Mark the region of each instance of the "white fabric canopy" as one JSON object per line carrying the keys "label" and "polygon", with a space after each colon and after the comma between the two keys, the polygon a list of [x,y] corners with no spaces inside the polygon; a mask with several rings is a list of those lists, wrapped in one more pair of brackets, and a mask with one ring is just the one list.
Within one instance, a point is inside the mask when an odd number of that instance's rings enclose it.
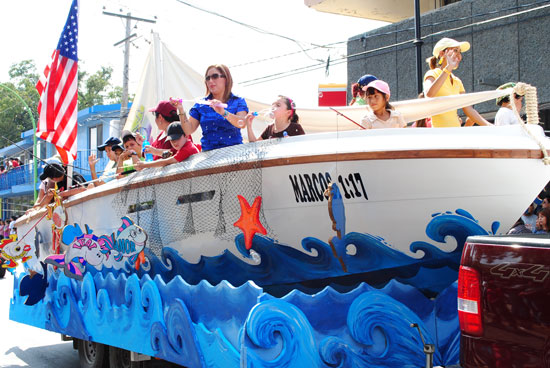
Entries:
{"label": "white fabric canopy", "polygon": [[[196,99],[205,95],[206,89],[202,74],[192,69],[169,50],[155,35],[141,78],[138,89],[124,129],[146,133],[152,139],[158,132],[152,114],[148,113],[149,109],[156,106],[159,100],[168,100],[171,96],[184,99],[184,105],[187,111],[194,104]],[[393,107],[400,111],[407,122],[411,122],[447,111],[469,106],[512,93],[511,89],[478,92],[453,96],[429,98],[392,102]],[[307,133],[352,130],[360,129],[358,126],[329,108],[306,109],[298,107],[297,112],[300,118],[300,123]],[[341,113],[358,124],[367,111],[365,106],[358,107],[341,107],[335,108]],[[245,96],[250,112],[264,112],[270,109],[271,104],[259,102]],[[254,128],[257,135],[271,122],[266,115],[261,113],[254,121]],[[193,135],[194,142],[199,142],[201,137],[200,127]],[[243,137],[246,137],[246,129],[243,129]]]}

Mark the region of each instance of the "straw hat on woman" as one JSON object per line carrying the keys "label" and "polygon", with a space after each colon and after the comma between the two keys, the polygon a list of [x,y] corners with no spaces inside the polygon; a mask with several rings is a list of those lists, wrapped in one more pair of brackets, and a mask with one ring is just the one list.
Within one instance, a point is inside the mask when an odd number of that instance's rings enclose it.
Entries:
{"label": "straw hat on woman", "polygon": [[[452,73],[458,68],[462,59],[462,53],[470,49],[470,42],[461,42],[448,38],[443,38],[435,44],[433,51],[433,56],[427,59],[430,69],[424,76],[424,93],[426,97],[436,97],[462,94],[466,92],[460,79]],[[432,121],[433,127],[460,127],[461,123],[456,110],[452,110],[442,114],[432,116]],[[471,106],[467,106],[462,109],[469,119],[466,125],[471,125],[476,122],[479,125],[493,125],[485,119]]]}

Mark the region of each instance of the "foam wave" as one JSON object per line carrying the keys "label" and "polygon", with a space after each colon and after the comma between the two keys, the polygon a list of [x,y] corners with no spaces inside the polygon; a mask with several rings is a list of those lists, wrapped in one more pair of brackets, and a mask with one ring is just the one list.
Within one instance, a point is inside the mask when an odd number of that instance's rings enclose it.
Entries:
{"label": "foam wave", "polygon": [[402,366],[405,361],[420,367],[424,359],[417,332],[409,327],[409,322],[420,324],[425,339],[437,345],[436,363],[446,365],[458,363],[459,332],[456,317],[456,282],[432,301],[412,287],[393,281],[378,291],[365,283],[345,294],[328,287],[313,296],[296,290],[279,299],[265,293],[251,281],[237,288],[226,282],[214,286],[206,282],[191,286],[178,276],[166,284],[160,275],[152,279],[146,275],[140,278],[136,275],[118,277],[87,274],[82,282],[73,280],[49,267],[48,286],[45,298],[33,306],[24,305],[26,299],[19,296],[19,283],[21,278],[16,279],[10,315],[14,320],[25,322],[32,320],[34,325],[79,338],[83,338],[161,358],[191,367],[234,367],[244,363],[252,367],[310,367],[336,366],[341,367],[369,366],[374,367]]}

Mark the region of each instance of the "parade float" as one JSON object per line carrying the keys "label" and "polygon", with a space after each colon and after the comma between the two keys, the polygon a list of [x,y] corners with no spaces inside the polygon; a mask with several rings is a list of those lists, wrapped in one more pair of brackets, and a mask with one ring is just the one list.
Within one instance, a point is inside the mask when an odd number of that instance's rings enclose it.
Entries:
{"label": "parade float", "polygon": [[[419,367],[425,363],[424,341],[435,346],[433,358],[435,365],[457,364],[460,343],[457,314],[457,273],[464,241],[468,235],[500,234],[507,231],[550,179],[547,153],[550,143],[536,123],[511,126],[434,129],[393,129],[326,132],[238,145],[194,155],[184,162],[157,169],[147,169],[54,203],[17,220],[18,240],[5,240],[1,249],[10,250],[15,264],[24,261],[24,272],[16,274],[10,319],[63,334],[78,340],[83,362],[102,359],[109,350],[112,368],[129,351],[191,367]],[[450,101],[454,108],[514,92],[510,90],[401,102],[395,104],[409,120],[449,108]]]}

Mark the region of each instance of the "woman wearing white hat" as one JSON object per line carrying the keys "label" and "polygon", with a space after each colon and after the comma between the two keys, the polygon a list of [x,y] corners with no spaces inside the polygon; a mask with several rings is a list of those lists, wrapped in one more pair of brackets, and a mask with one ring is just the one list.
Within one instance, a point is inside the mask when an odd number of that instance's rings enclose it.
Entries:
{"label": "woman wearing white hat", "polygon": [[[459,42],[453,39],[447,38],[443,38],[435,44],[433,51],[433,56],[427,60],[431,69],[424,75],[424,93],[426,97],[435,97],[453,95],[465,93],[465,90],[461,80],[452,73],[453,70],[457,69],[462,59],[462,53],[470,49],[470,42]],[[456,109],[442,114],[432,116],[432,123],[433,127],[460,127],[461,125]],[[481,125],[492,125],[477,112],[472,106],[462,108],[464,112],[472,122]]]}

